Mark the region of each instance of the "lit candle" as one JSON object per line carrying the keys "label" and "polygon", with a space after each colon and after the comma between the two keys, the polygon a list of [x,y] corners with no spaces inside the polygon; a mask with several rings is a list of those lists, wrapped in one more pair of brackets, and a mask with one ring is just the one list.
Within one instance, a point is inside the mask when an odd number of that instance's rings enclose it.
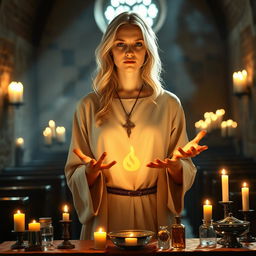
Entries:
{"label": "lit candle", "polygon": [[221,124],[221,135],[222,137],[226,137],[227,135],[227,122],[226,121],[222,121]]}
{"label": "lit candle", "polygon": [[23,101],[23,87],[22,83],[18,82],[11,82],[8,87],[8,94],[9,102],[12,103],[22,103]]}
{"label": "lit candle", "polygon": [[128,246],[136,246],[137,244],[137,238],[135,237],[133,237],[133,232],[132,234],[131,232],[130,237],[125,238],[125,245]]}
{"label": "lit candle", "polygon": [[62,127],[57,127],[56,130],[56,137],[57,141],[61,143],[65,143],[66,139],[65,131],[65,127],[61,126]]}
{"label": "lit candle", "polygon": [[52,143],[52,132],[50,128],[51,127],[46,127],[44,131],[43,130],[44,141],[45,145],[51,145]]}
{"label": "lit candle", "polygon": [[69,221],[69,218],[68,207],[66,204],[63,209],[64,211],[62,214],[62,220],[65,221]]}
{"label": "lit candle", "polygon": [[100,228],[99,231],[95,232],[94,233],[94,248],[97,249],[105,249],[106,245],[106,232],[102,231],[102,228]]}
{"label": "lit candle", "polygon": [[226,175],[226,170],[224,169],[220,172],[222,173],[221,177],[222,183],[222,201],[224,202],[228,202],[229,200],[229,178],[227,174]]}
{"label": "lit candle", "polygon": [[50,120],[49,123],[48,123],[51,130],[52,136],[54,139],[56,137],[55,122],[54,120]]}
{"label": "lit candle", "polygon": [[21,137],[20,137],[16,139],[16,143],[15,143],[17,148],[23,148],[24,146],[24,139]]}
{"label": "lit candle", "polygon": [[248,187],[246,182],[244,182],[243,185],[242,189],[241,187],[242,195],[242,210],[245,211],[249,211],[249,187]]}
{"label": "lit candle", "polygon": [[40,223],[38,222],[35,221],[37,220],[33,220],[32,222],[28,224],[28,227],[29,231],[40,231]]}
{"label": "lit candle", "polygon": [[233,126],[232,128],[233,121],[234,120],[230,119],[226,121],[227,127],[227,133],[228,137],[232,137],[233,135]]}
{"label": "lit candle", "polygon": [[245,70],[241,70],[243,71],[234,72],[233,75],[233,88],[235,93],[241,93],[246,91],[247,89],[247,71]]}
{"label": "lit candle", "polygon": [[25,229],[25,214],[20,212],[20,210],[18,210],[17,213],[14,214],[14,231],[17,232],[23,232]]}
{"label": "lit candle", "polygon": [[208,223],[211,222],[212,216],[212,205],[211,205],[209,200],[207,199],[205,202],[204,206],[203,204],[203,209],[204,221]]}

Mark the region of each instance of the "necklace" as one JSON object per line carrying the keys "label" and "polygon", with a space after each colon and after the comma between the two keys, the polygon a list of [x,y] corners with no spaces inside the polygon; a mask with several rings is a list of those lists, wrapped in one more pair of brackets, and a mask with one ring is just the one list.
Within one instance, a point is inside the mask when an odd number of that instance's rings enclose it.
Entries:
{"label": "necklace", "polygon": [[130,120],[131,116],[132,113],[134,109],[139,97],[143,87],[143,85],[142,85],[139,92],[137,97],[129,113],[127,113],[127,111],[125,109],[121,99],[117,91],[116,92],[116,93],[121,104],[123,110],[126,116],[126,123],[122,125],[127,131],[127,134],[129,138],[131,134],[131,129],[135,127],[135,124]]}

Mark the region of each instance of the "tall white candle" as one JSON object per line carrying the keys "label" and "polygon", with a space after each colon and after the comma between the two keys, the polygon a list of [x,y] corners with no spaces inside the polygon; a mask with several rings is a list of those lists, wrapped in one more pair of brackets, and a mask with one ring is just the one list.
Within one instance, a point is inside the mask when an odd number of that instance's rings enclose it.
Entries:
{"label": "tall white candle", "polygon": [[55,122],[54,120],[50,120],[49,123],[48,123],[51,130],[52,136],[54,139],[56,136],[56,129],[55,131],[56,127]]}
{"label": "tall white candle", "polygon": [[203,204],[203,209],[204,221],[208,223],[211,222],[212,218],[212,205],[211,205],[209,200],[206,200],[204,206]]}
{"label": "tall white candle", "polygon": [[222,183],[222,201],[224,202],[228,202],[229,200],[229,178],[227,174],[226,175],[226,170],[224,169],[220,172],[222,173],[221,177]]}
{"label": "tall white candle", "polygon": [[45,145],[51,145],[52,143],[52,132],[50,128],[51,127],[46,127],[44,131],[43,130],[44,141]]}
{"label": "tall white candle", "polygon": [[57,141],[61,143],[65,143],[66,140],[65,127],[61,126],[59,128],[59,125],[56,129],[56,137]]}
{"label": "tall white candle", "polygon": [[249,187],[248,187],[246,182],[244,182],[243,185],[242,189],[241,187],[242,197],[242,210],[245,211],[249,211]]}

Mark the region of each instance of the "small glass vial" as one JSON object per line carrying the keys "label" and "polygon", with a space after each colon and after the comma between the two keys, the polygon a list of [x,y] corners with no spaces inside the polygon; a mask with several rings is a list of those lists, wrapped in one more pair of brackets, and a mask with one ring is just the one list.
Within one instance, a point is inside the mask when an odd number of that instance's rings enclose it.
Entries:
{"label": "small glass vial", "polygon": [[212,220],[208,221],[203,220],[203,224],[199,227],[200,247],[216,247],[216,234],[213,227],[212,222]]}
{"label": "small glass vial", "polygon": [[51,217],[42,217],[44,218],[39,218],[41,232],[42,240],[42,246],[47,249],[49,249],[53,248],[53,230],[52,221]]}
{"label": "small glass vial", "polygon": [[168,250],[170,247],[170,238],[171,236],[169,231],[168,230],[168,226],[160,226],[159,229],[157,239],[158,237],[158,248],[164,250]]}
{"label": "small glass vial", "polygon": [[186,245],[185,236],[185,227],[182,223],[181,225],[181,217],[179,216],[175,216],[175,222],[171,227],[171,231],[172,247],[175,249],[185,249]]}

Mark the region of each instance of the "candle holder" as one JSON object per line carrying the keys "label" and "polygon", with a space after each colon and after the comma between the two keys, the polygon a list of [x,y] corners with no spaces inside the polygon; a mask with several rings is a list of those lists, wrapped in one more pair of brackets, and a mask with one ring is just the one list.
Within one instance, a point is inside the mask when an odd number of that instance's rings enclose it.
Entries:
{"label": "candle holder", "polygon": [[41,231],[27,231],[28,233],[28,245],[29,246],[25,247],[25,251],[43,251],[42,242]]}
{"label": "candle holder", "polygon": [[[253,242],[255,242],[256,240],[255,236],[254,238],[251,232],[251,226],[250,224],[249,232],[242,236],[241,236],[239,240],[242,242],[248,243]],[[239,212],[242,212],[244,218],[244,222],[245,221],[251,222],[249,221],[253,218],[252,217],[254,210],[251,209],[247,211],[239,210]]]}
{"label": "candle holder", "polygon": [[15,232],[17,236],[17,240],[16,241],[11,247],[11,249],[24,249],[25,247],[24,240],[23,242],[24,232],[19,232],[13,231],[11,232]]}
{"label": "candle holder", "polygon": [[[219,201],[219,203],[223,206],[224,218],[224,219],[228,217],[230,212],[230,207],[233,202],[234,201]],[[218,240],[217,243],[221,245],[225,245],[226,242],[224,238],[222,238]]]}
{"label": "candle holder", "polygon": [[56,247],[59,249],[71,249],[75,248],[75,245],[73,244],[69,241],[70,237],[70,233],[69,228],[70,230],[70,223],[73,221],[69,220],[61,220],[59,221],[62,225],[62,237],[64,240],[64,241]]}
{"label": "candle holder", "polygon": [[224,217],[225,218],[229,216],[230,211],[230,207],[233,202],[234,201],[219,201],[220,204],[223,205]]}

